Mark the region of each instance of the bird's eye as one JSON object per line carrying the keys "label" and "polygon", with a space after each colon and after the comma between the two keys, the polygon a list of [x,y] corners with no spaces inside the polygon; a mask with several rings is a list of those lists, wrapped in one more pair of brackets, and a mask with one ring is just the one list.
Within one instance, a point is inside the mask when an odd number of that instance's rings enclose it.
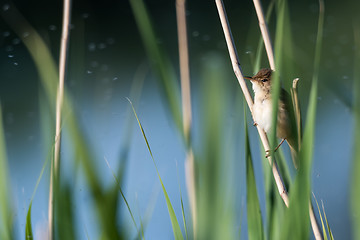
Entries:
{"label": "bird's eye", "polygon": [[265,79],[262,80],[262,82],[267,82],[269,80],[265,78]]}

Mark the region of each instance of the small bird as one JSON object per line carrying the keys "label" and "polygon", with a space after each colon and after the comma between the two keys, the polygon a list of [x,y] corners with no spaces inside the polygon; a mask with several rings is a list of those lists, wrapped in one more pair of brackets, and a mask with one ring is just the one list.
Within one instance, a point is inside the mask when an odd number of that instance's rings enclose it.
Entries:
{"label": "small bird", "polygon": [[[271,83],[272,70],[268,68],[262,68],[257,74],[252,77],[243,77],[251,81],[254,93],[253,117],[255,121],[254,125],[258,125],[267,133],[269,133],[272,123],[272,100],[271,91],[272,81]],[[292,106],[290,95],[282,88],[281,89],[278,107],[277,126],[277,137],[283,139],[274,151],[276,151],[286,139],[290,148],[295,168],[298,169],[297,154],[298,150],[297,131],[294,112]]]}

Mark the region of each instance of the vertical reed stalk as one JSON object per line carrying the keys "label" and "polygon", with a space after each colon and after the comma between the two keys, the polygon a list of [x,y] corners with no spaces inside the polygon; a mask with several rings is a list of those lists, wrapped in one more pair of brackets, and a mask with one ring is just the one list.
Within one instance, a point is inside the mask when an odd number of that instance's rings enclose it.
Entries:
{"label": "vertical reed stalk", "polygon": [[62,31],[60,52],[59,67],[59,82],[57,91],[56,108],[56,122],[55,137],[54,156],[53,160],[51,164],[50,187],[49,194],[49,207],[48,211],[49,223],[49,238],[50,240],[54,239],[54,190],[59,179],[60,155],[61,131],[61,126],[62,110],[64,95],[64,83],[66,72],[66,66],[67,54],[69,39],[70,13],[71,4],[71,0],[64,0],[63,5],[63,14]]}
{"label": "vertical reed stalk", "polygon": [[189,64],[186,21],[185,0],[176,0],[176,11],[177,17],[178,35],[179,53],[180,73],[181,85],[182,103],[183,125],[183,131],[187,149],[185,164],[186,185],[191,209],[193,228],[194,236],[196,236],[197,211],[196,204],[195,176],[194,162],[194,158],[190,143],[191,141],[191,124],[192,120],[191,107],[191,100]]}
{"label": "vertical reed stalk", "polygon": [[292,102],[293,102],[294,110],[296,118],[297,133],[298,139],[298,149],[301,149],[302,128],[301,115],[300,107],[299,103],[297,87],[299,79],[300,78],[295,78],[293,81],[293,82],[291,90]]}
{"label": "vertical reed stalk", "polygon": [[262,7],[260,1],[261,0],[253,0],[256,12],[258,17],[260,29],[262,34],[269,62],[271,70],[275,70],[275,64],[273,50],[271,40],[266,22]]}

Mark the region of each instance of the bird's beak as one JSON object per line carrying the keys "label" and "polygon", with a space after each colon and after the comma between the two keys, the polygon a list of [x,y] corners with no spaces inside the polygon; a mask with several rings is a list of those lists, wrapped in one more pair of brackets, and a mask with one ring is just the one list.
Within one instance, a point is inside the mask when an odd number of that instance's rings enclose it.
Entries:
{"label": "bird's beak", "polygon": [[253,78],[248,76],[244,76],[243,78],[251,81],[253,80]]}

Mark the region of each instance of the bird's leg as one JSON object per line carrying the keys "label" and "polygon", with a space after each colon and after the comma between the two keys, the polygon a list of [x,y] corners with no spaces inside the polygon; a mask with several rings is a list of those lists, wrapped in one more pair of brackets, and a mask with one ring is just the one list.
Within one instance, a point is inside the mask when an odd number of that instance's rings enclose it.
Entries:
{"label": "bird's leg", "polygon": [[[285,137],[274,150],[275,153],[278,149],[286,139]],[[266,151],[266,156],[264,157],[268,158],[270,155],[271,150],[266,150],[265,153]]]}
{"label": "bird's leg", "polygon": [[255,128],[258,124],[254,121],[253,126],[255,126]]}
{"label": "bird's leg", "polygon": [[282,140],[279,144],[275,149],[274,152],[278,151],[277,150],[282,144],[286,139],[285,137],[283,140],[282,138]]}

